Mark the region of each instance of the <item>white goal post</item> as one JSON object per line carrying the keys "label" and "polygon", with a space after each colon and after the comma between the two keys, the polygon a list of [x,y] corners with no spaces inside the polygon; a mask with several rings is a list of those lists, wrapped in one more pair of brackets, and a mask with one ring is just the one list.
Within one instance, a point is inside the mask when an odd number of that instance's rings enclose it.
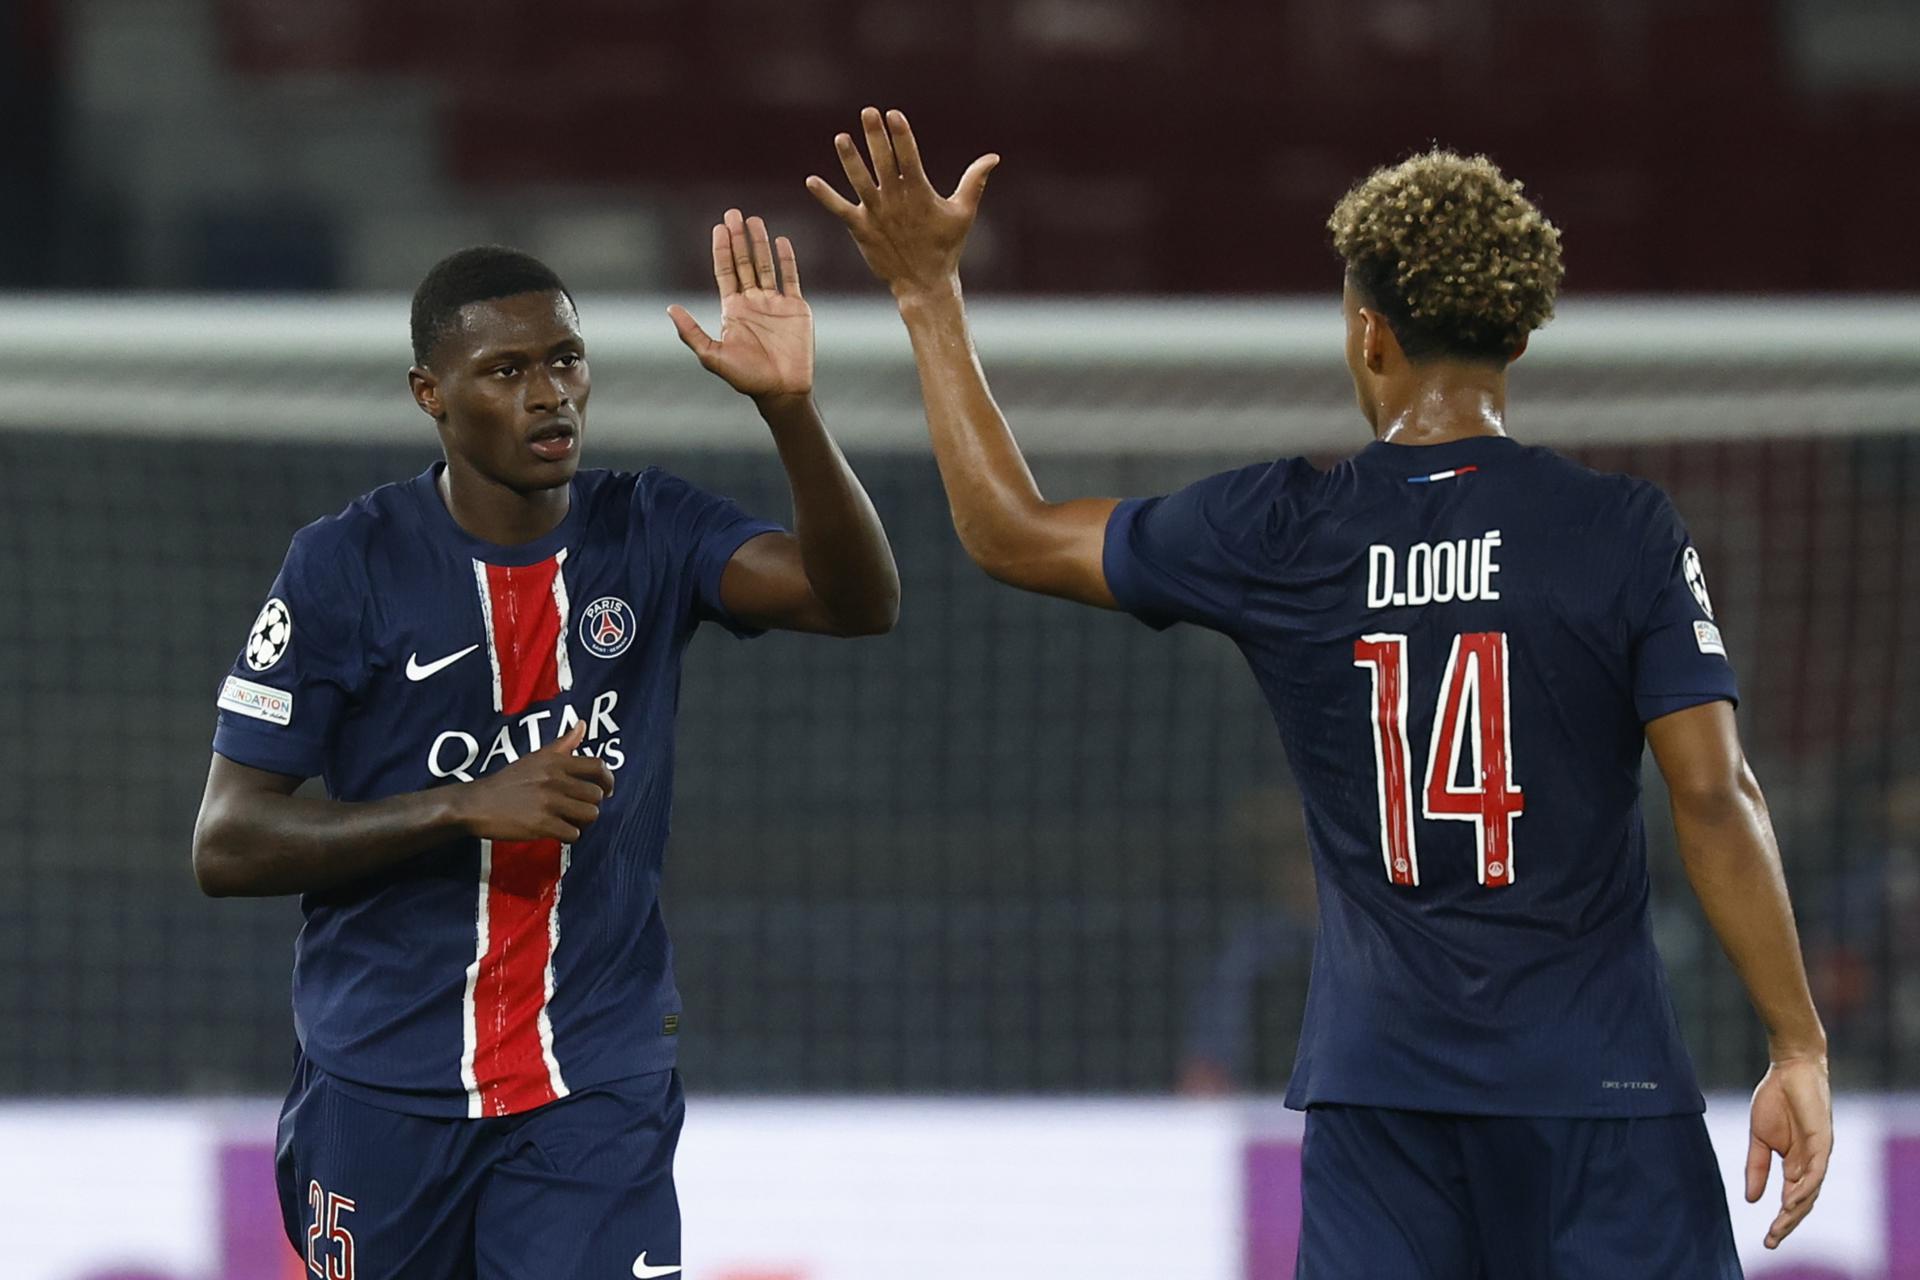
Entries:
{"label": "white goal post", "polygon": [[[0,431],[65,430],[139,436],[371,442],[418,424],[406,395],[407,300],[400,297],[328,299],[0,295]],[[1920,429],[1920,298],[1826,300],[1724,298],[1569,300],[1514,371],[1512,429],[1526,439],[1554,445],[1896,432]],[[1129,299],[975,302],[973,313],[982,359],[1019,437],[1036,454],[1243,452],[1261,454],[1342,449],[1365,440],[1342,359],[1343,329],[1336,299],[1305,300]],[[752,414],[682,349],[663,310],[668,299],[583,297],[580,306],[596,383],[590,424],[602,442],[730,448],[758,445]],[[916,451],[926,444],[906,335],[883,299],[817,299],[820,402],[850,450]],[[686,299],[711,325],[711,298]]]}

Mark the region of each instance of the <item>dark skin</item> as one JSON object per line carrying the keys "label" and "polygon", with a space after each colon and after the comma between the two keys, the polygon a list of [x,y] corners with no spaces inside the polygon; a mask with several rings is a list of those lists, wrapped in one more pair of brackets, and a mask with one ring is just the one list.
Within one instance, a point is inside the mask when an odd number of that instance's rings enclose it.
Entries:
{"label": "dark skin", "polygon": [[[721,581],[722,603],[734,617],[756,627],[841,636],[878,635],[891,629],[898,616],[899,578],[886,535],[867,495],[828,433],[813,400],[813,328],[790,241],[770,242],[764,222],[730,210],[710,240],[723,317],[718,338],[709,337],[683,308],[672,308],[674,326],[704,366],[755,402],[790,478],[795,532],[767,533],[744,542],[729,561]],[[573,754],[586,730],[578,725],[566,737],[470,784],[447,785],[359,804],[293,794],[302,781],[214,756],[193,837],[196,881],[211,896],[318,892],[349,885],[456,837],[576,841],[614,790],[613,774],[601,760]],[[523,543],[550,533],[567,516],[592,383],[577,317],[564,293],[527,293],[466,306],[455,329],[408,375],[416,402],[436,423],[446,458],[440,493],[457,524],[476,537],[502,546]]]}
{"label": "dark skin", "polygon": [[[905,116],[868,108],[860,120],[866,154],[850,134],[838,135],[835,149],[855,199],[848,200],[818,176],[806,180],[812,195],[847,227],[871,269],[892,290],[913,346],[934,450],[957,532],[969,556],[992,577],[1023,589],[1111,609],[1119,607],[1103,575],[1105,531],[1117,499],[1048,500],[1042,495],[990,391],[975,352],[962,296],[959,263],[998,155],[977,158],[946,197],[932,186]],[[1824,1031],[1810,996],[1770,818],[1741,746],[1731,706],[1717,702],[1656,718],[1645,731],[1671,792],[1680,854],[1698,898],[1768,1030],[1772,1064],[1753,1096],[1746,1193],[1755,1202],[1765,1189],[1773,1155],[1780,1155],[1785,1177],[1780,1210],[1765,1240],[1775,1248],[1811,1210],[1826,1171],[1833,1138]],[[1505,433],[1507,363],[1408,358],[1388,322],[1349,282],[1343,293],[1347,358],[1360,408],[1377,440],[1421,447]]]}

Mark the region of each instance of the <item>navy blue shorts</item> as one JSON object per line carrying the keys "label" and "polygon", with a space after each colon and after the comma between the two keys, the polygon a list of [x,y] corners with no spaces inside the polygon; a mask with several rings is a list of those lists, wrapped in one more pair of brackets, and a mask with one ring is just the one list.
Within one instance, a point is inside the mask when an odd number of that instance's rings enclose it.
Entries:
{"label": "navy blue shorts", "polygon": [[1739,1280],[1740,1272],[1721,1176],[1700,1115],[1623,1119],[1583,1119],[1458,1116],[1363,1107],[1315,1106],[1307,1112],[1302,1161],[1302,1233],[1296,1277],[1308,1280]]}
{"label": "navy blue shorts", "polygon": [[521,1115],[483,1119],[443,1119],[386,1110],[343,1092],[309,1064],[302,1063],[281,1115],[276,1173],[286,1231],[313,1276],[344,1280],[607,1280],[611,1277],[660,1276],[680,1280],[681,1223],[671,1167],[685,1112],[678,1073],[665,1071],[586,1089]]}

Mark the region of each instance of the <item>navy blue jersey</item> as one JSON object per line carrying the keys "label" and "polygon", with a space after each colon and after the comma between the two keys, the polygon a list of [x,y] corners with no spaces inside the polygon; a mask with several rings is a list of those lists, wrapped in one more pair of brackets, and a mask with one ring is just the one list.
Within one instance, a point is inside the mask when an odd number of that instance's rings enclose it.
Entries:
{"label": "navy blue jersey", "polygon": [[680,1008],[658,896],[672,792],[673,737],[682,653],[699,621],[713,619],[738,632],[719,600],[723,568],[743,541],[776,528],[663,472],[577,474],[567,517],[550,535],[518,547],[490,546],[460,529],[436,492],[439,464],[410,482],[386,486],[296,534],[270,597],[221,691],[214,751],[241,764],[296,777],[322,776],[331,798],[361,802],[485,777],[585,723],[584,747],[614,771],[617,788],[576,844],[458,839],[347,888],[305,895],[292,991],[297,1035],[306,1057],[338,1082],[392,1108],[432,1115],[512,1115],[596,1084],[671,1067]]}
{"label": "navy blue jersey", "polygon": [[1493,437],[1423,448],[1378,443],[1323,471],[1297,458],[1228,472],[1167,496],[1121,503],[1106,530],[1105,577],[1121,606],[1157,627],[1183,620],[1225,632],[1239,645],[1269,702],[1300,790],[1320,894],[1314,963],[1289,1104],[1345,1103],[1453,1113],[1633,1117],[1702,1109],[1652,936],[1640,782],[1646,720],[1737,693],[1694,550],[1666,495],[1642,480],[1594,473],[1549,451]]}

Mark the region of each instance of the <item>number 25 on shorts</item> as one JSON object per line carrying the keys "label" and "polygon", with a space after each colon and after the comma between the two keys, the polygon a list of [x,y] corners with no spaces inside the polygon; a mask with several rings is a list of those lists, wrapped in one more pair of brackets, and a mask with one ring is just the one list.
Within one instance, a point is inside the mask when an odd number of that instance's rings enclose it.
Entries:
{"label": "number 25 on shorts", "polygon": [[309,1274],[322,1280],[354,1280],[355,1272],[353,1235],[341,1222],[342,1216],[356,1211],[356,1201],[323,1190],[315,1179],[309,1183],[308,1196],[311,1219],[307,1229],[305,1259]]}
{"label": "number 25 on shorts", "polygon": [[[1475,632],[1455,636],[1440,687],[1423,786],[1422,816],[1427,819],[1467,821],[1475,824],[1480,884],[1502,888],[1514,882],[1512,824],[1524,811],[1524,796],[1513,780],[1510,724],[1507,635],[1503,632]],[[1407,732],[1408,636],[1376,632],[1354,642],[1354,665],[1371,670],[1373,693],[1372,729],[1382,833],[1382,851],[1389,880],[1396,885],[1417,886],[1420,882],[1412,803],[1412,764]],[[1463,787],[1458,781],[1463,747],[1471,746],[1470,782]]]}

